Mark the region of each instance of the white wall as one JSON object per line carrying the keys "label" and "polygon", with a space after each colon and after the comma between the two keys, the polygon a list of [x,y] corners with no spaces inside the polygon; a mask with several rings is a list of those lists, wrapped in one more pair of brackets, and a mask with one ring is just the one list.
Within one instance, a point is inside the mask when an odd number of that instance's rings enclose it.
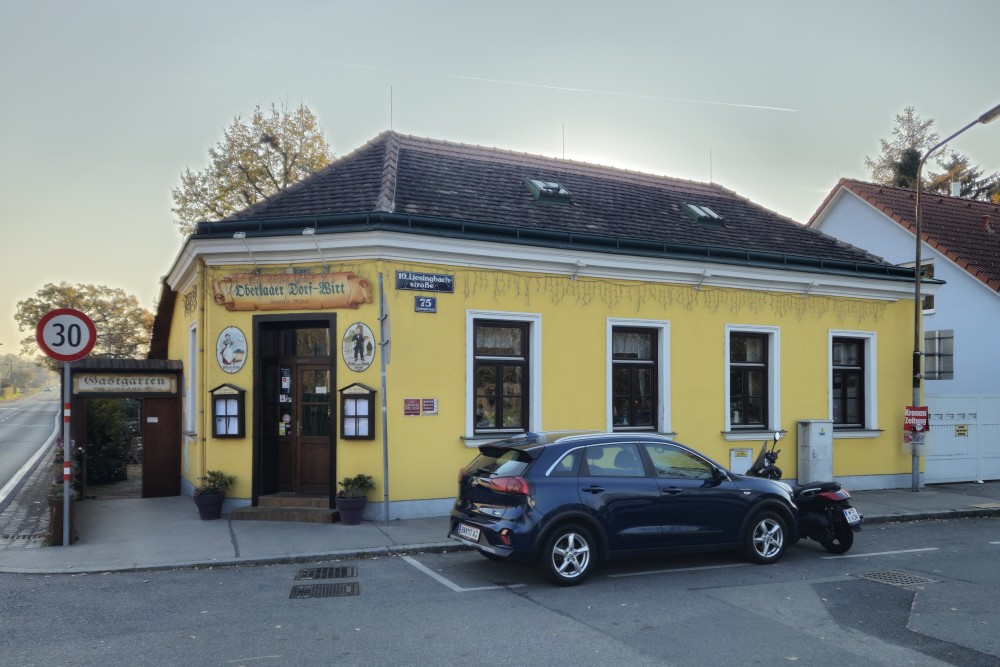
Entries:
{"label": "white wall", "polygon": [[[1000,342],[1000,297],[994,292],[943,255],[925,244],[921,252],[924,261],[933,260],[936,278],[946,282],[936,294],[934,312],[924,315],[923,330],[953,329],[955,333],[955,380],[929,380],[924,383],[927,396],[949,396],[975,394],[994,394],[1000,391],[1000,355],[996,351]],[[880,256],[894,264],[913,263],[915,252],[914,236],[897,223],[851,193],[845,192],[833,200],[825,216],[816,228],[824,233]]]}

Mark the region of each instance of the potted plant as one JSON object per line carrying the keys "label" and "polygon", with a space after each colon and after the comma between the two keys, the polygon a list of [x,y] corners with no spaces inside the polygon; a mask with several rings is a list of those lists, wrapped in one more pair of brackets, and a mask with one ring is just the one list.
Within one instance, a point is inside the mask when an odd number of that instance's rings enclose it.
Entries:
{"label": "potted plant", "polygon": [[210,470],[198,479],[202,484],[194,490],[193,498],[198,508],[199,514],[202,520],[220,519],[226,491],[235,481],[235,477],[217,470]]}
{"label": "potted plant", "polygon": [[[49,508],[49,529],[47,540],[48,546],[60,546],[64,544],[64,484],[60,482],[52,485],[47,496]],[[75,510],[77,495],[76,491],[70,488],[70,524],[69,536],[71,544],[78,539],[76,531]]]}
{"label": "potted plant", "polygon": [[361,523],[363,512],[367,501],[366,493],[376,488],[371,475],[360,473],[353,476],[344,477],[338,484],[343,488],[336,495],[336,505],[342,523],[346,525],[357,525]]}

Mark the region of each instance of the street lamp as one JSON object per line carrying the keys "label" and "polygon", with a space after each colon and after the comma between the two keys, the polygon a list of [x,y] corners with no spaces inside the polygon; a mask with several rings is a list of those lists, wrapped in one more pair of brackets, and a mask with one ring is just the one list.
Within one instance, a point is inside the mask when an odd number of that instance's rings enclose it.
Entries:
{"label": "street lamp", "polygon": [[[942,141],[930,148],[919,161],[916,178],[915,223],[915,260],[914,273],[915,279],[914,296],[914,342],[912,366],[913,370],[913,383],[912,406],[920,405],[922,372],[921,367],[922,345],[921,335],[922,327],[921,268],[922,259],[921,255],[922,245],[921,196],[922,184],[921,173],[925,162],[936,150],[977,124],[986,124],[1000,117],[1000,104],[998,104]],[[915,492],[919,490],[919,454],[915,444],[912,450],[912,483],[911,490]]]}

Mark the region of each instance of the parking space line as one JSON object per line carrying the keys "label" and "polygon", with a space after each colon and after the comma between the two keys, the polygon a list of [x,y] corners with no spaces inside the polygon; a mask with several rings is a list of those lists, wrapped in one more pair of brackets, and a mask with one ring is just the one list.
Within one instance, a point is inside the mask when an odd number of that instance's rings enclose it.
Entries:
{"label": "parking space line", "polygon": [[459,593],[488,590],[498,590],[512,588],[524,587],[524,584],[499,585],[468,588],[462,587],[444,577],[425,566],[412,557],[408,556],[402,556],[403,560],[409,563],[414,567],[455,592]]}
{"label": "parking space line", "polygon": [[821,556],[821,559],[834,559],[857,558],[873,556],[879,556],[931,551],[940,550],[935,547],[933,548],[923,548],[903,550],[867,553],[826,556]]}
{"label": "parking space line", "polygon": [[615,578],[639,576],[684,572],[742,567],[748,566],[750,563],[733,563],[731,564],[726,564],[707,566],[700,566],[684,568],[664,569],[651,571],[611,574],[608,578]]}

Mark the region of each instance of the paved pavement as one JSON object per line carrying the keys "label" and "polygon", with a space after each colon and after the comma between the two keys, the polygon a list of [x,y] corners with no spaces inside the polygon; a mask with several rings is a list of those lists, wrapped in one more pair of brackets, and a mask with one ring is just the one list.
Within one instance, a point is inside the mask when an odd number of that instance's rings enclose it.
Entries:
{"label": "paved pavement", "polygon": [[[77,503],[77,525],[80,539],[71,546],[43,546],[48,524],[46,494],[51,482],[49,466],[40,465],[29,477],[7,508],[0,515],[0,573],[90,573],[112,571],[324,560],[420,551],[436,551],[464,548],[447,538],[447,517],[371,522],[356,526],[255,521],[201,520],[191,497],[147,499],[90,499]],[[901,489],[852,492],[852,500],[867,524],[902,521],[1000,515],[1000,482],[932,485],[917,492]]]}

